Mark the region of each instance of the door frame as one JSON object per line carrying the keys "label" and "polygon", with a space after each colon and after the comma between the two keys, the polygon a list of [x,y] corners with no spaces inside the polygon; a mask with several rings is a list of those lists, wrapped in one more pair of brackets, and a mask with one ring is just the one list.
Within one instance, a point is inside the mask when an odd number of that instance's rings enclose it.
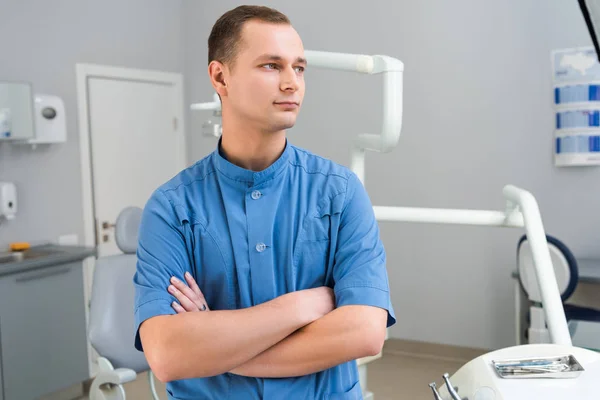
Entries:
{"label": "door frame", "polygon": [[[76,78],[80,159],[83,218],[83,245],[89,247],[96,247],[96,230],[94,218],[94,208],[93,185],[90,135],[91,135],[88,82],[90,78],[100,78],[128,80],[170,85],[176,90],[175,116],[177,120],[174,133],[181,136],[180,161],[183,170],[187,161],[184,109],[183,74],[158,71],[90,64],[76,63]],[[89,322],[89,303],[91,294],[95,257],[88,257],[83,264],[84,290],[86,317],[86,327]],[[89,352],[90,378],[94,375],[94,358],[91,351]]]}

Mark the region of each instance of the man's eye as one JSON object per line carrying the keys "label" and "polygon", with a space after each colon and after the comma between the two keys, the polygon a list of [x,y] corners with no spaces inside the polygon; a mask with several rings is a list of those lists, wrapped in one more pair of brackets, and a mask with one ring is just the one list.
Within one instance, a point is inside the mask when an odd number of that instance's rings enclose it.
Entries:
{"label": "man's eye", "polygon": [[305,68],[300,66],[299,67],[295,67],[295,69],[298,70],[296,71],[300,73],[304,72]]}
{"label": "man's eye", "polygon": [[275,69],[277,68],[277,64],[272,63],[268,64],[267,64],[262,67],[268,67],[268,69]]}

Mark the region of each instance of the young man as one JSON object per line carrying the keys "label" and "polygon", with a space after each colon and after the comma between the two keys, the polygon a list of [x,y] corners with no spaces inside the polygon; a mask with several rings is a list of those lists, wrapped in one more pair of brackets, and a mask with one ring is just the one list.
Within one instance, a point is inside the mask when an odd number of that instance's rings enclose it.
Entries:
{"label": "young man", "polygon": [[362,399],[356,359],[381,352],[386,328],[395,322],[389,291],[384,250],[370,201],[359,179],[346,168],[288,144],[285,131],[294,125],[303,99],[305,62],[302,41],[284,14],[266,7],[242,6],[225,13],[214,25],[208,41],[210,79],[222,102],[222,134],[216,150],[157,189],[145,207],[139,233],[138,263],[134,281],[136,292],[136,347],[144,353],[157,378],[166,383],[170,399]]}

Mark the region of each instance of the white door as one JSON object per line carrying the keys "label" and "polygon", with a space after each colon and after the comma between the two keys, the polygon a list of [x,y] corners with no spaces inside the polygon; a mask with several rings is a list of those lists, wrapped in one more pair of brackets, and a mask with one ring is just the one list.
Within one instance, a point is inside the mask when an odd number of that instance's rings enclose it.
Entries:
{"label": "white door", "polygon": [[181,88],[168,83],[129,79],[119,79],[103,77],[89,77],[87,81],[90,142],[95,230],[99,257],[121,253],[116,245],[114,235],[114,224],[120,211],[129,206],[143,207],[153,191],[180,171],[185,167],[184,131],[178,128],[181,103]]}

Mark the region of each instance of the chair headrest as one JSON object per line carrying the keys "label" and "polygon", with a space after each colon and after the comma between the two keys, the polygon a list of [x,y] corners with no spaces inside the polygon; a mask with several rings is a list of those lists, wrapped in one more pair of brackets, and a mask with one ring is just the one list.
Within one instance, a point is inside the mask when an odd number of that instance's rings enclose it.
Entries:
{"label": "chair headrest", "polygon": [[138,232],[143,210],[140,207],[128,207],[122,210],[117,218],[115,226],[115,238],[117,245],[123,253],[128,254],[136,253],[138,240]]}
{"label": "chair headrest", "polygon": [[[578,283],[578,267],[577,262],[573,254],[565,244],[556,238],[549,235],[546,235],[548,245],[552,264],[555,274],[562,301],[566,301],[573,293]],[[539,291],[531,247],[527,238],[524,234],[519,241],[517,248],[517,267],[519,274],[519,279],[522,287],[532,301],[541,301],[541,295]]]}

